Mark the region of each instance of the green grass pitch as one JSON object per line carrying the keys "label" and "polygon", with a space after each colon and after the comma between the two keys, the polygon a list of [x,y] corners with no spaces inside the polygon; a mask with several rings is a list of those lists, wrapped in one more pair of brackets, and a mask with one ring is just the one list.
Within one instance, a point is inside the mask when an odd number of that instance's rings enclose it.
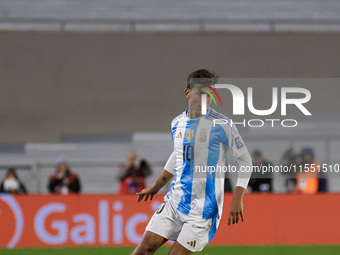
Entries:
{"label": "green grass pitch", "polygon": [[[307,246],[292,246],[285,246],[208,246],[203,251],[195,254],[206,255],[228,255],[226,254],[235,255],[287,255],[336,255],[340,254],[340,245],[323,245],[317,246],[313,245]],[[3,255],[76,255],[124,255],[129,254],[133,251],[133,247],[118,247],[92,248],[80,247],[78,248],[68,248],[24,249],[0,249],[0,254]],[[154,254],[158,255],[166,255],[171,247],[163,247]]]}

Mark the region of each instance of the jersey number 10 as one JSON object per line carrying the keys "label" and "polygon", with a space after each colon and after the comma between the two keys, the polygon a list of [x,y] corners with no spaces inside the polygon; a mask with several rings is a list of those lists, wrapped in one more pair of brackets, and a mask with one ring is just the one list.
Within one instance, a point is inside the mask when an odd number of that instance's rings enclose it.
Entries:
{"label": "jersey number 10", "polygon": [[184,145],[183,148],[183,160],[186,161],[192,161],[194,157],[194,147],[191,145]]}

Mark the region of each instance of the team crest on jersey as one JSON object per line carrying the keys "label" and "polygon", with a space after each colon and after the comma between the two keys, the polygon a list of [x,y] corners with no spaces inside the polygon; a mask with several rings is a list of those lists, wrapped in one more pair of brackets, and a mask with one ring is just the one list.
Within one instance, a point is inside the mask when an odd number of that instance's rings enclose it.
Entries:
{"label": "team crest on jersey", "polygon": [[198,138],[199,142],[205,142],[207,137],[207,133],[206,129],[202,128],[204,129],[201,129],[199,135],[199,140]]}
{"label": "team crest on jersey", "polygon": [[194,135],[194,131],[190,129],[187,131],[186,137],[188,141],[191,141],[192,140]]}
{"label": "team crest on jersey", "polygon": [[182,136],[182,132],[179,132],[176,136],[175,138],[184,138]]}

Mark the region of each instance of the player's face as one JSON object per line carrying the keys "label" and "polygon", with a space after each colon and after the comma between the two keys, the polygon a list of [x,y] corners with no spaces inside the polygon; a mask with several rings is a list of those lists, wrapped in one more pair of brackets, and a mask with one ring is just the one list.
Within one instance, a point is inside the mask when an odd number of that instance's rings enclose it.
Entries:
{"label": "player's face", "polygon": [[211,103],[212,102],[212,98],[198,87],[197,85],[190,90],[189,105],[190,110],[196,113],[201,113],[201,109],[202,107],[201,103],[202,99],[202,95],[205,94],[207,95],[207,110]]}

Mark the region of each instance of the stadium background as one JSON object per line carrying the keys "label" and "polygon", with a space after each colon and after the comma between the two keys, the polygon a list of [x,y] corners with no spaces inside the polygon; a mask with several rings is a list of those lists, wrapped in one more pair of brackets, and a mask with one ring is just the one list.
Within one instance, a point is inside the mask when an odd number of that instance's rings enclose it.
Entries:
{"label": "stadium background", "polygon": [[[300,4],[288,1],[256,1],[258,9],[254,10],[250,2],[245,1],[244,5],[226,1],[213,1],[209,4],[198,1],[193,9],[188,5],[168,4],[145,1],[145,5],[135,5],[129,1],[99,1],[97,7],[86,1],[79,10],[80,2],[76,1],[71,5],[65,1],[30,1],[26,4],[18,0],[17,5],[7,1],[1,2],[0,39],[0,79],[1,83],[0,104],[0,171],[14,165],[32,194],[47,194],[46,188],[48,177],[53,171],[56,158],[64,155],[82,179],[84,196],[80,199],[78,213],[88,210],[85,201],[91,197],[98,202],[102,200],[123,201],[124,197],[112,195],[118,192],[116,177],[119,164],[124,162],[127,152],[132,149],[150,161],[154,171],[148,182],[152,183],[160,172],[171,151],[170,121],[187,107],[183,94],[187,73],[202,67],[217,71],[221,77],[264,78],[335,78],[339,77],[340,25],[338,18],[340,4],[336,1],[307,1]],[[260,147],[266,158],[278,164],[284,152],[291,145],[298,153],[303,147],[312,146],[315,150],[319,162],[338,163],[340,147],[339,124],[339,87],[334,87],[328,92],[316,82],[312,87],[313,95],[318,95],[319,100],[313,100],[309,106],[313,111],[313,123],[297,114],[293,115],[305,125],[296,132],[284,133],[263,131],[259,133],[240,129],[250,151]],[[313,212],[306,218],[293,217],[297,229],[287,227],[286,232],[292,232],[292,236],[275,228],[282,228],[277,219],[273,218],[267,232],[257,243],[250,235],[244,243],[232,242],[227,244],[340,244],[336,214],[330,213],[324,224],[334,224],[332,231],[312,222],[327,206],[327,211],[338,212],[339,208],[335,205],[339,198],[337,194],[318,194],[309,201],[296,195],[269,194],[270,199],[289,202],[306,213]],[[26,214],[25,221],[30,221],[41,205],[33,202],[29,205],[27,199],[35,200],[30,196],[18,198],[18,203]],[[239,235],[259,231],[254,222],[258,218],[255,213],[248,225],[240,226]],[[17,228],[12,221],[2,232],[1,247],[7,247],[10,234]],[[329,191],[334,193],[340,191],[337,175],[328,175]],[[13,215],[1,199],[1,223],[5,224]],[[61,246],[32,241],[28,237],[20,247]],[[113,217],[121,213],[129,215],[136,205],[124,203],[124,212],[113,208]],[[312,231],[320,232],[323,238],[312,236],[308,240],[298,237]],[[249,194],[246,199],[266,203],[264,196]],[[42,196],[49,203],[57,201],[62,202],[64,198]],[[292,211],[286,212],[282,207],[282,217],[291,217]],[[103,246],[114,246],[118,244],[110,240]],[[140,235],[145,224],[141,222],[137,231]],[[67,211],[65,217],[71,222],[72,213]],[[35,235],[33,226],[25,235]],[[324,251],[330,254],[335,248],[326,247]],[[125,250],[113,250],[118,254],[125,254]],[[265,90],[258,98],[269,96]],[[146,213],[142,207],[140,213],[151,215],[151,210]],[[72,208],[72,202],[66,201],[66,205]],[[75,246],[74,242],[60,245]],[[278,184],[275,192],[282,192]],[[96,241],[94,245],[100,246],[104,244]],[[257,208],[258,204],[254,204],[249,208]],[[124,244],[133,245],[131,240]],[[213,5],[218,4],[220,11]],[[298,204],[294,199],[301,199]]]}

